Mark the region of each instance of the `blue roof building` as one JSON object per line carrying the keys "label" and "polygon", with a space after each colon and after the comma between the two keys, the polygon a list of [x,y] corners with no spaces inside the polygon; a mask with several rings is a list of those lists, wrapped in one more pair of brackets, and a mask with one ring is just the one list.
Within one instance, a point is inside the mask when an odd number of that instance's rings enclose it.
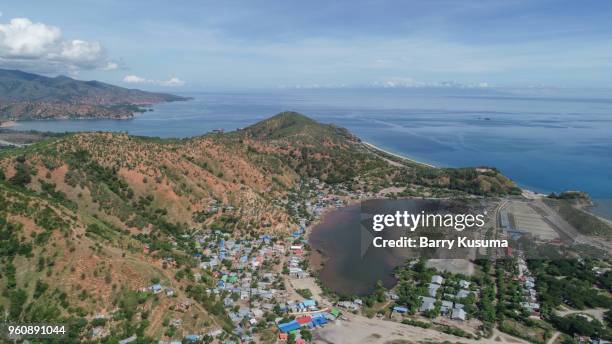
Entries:
{"label": "blue roof building", "polygon": [[199,335],[191,334],[193,335],[188,335],[184,337],[185,340],[191,342],[197,342],[200,338],[200,336]]}
{"label": "blue roof building", "polygon": [[281,332],[286,333],[293,331],[298,330],[302,327],[300,325],[296,320],[290,321],[292,322],[278,324],[278,327]]}
{"label": "blue roof building", "polygon": [[162,286],[159,284],[155,284],[149,287],[149,289],[155,293],[161,292],[162,290]]}
{"label": "blue roof building", "polygon": [[395,306],[393,309],[394,312],[401,313],[403,314],[408,312],[408,309],[405,307],[399,306]]}
{"label": "blue roof building", "polygon": [[319,315],[317,316],[313,316],[312,319],[312,324],[315,326],[322,326],[326,324],[327,324],[328,320],[327,319],[324,315]]}
{"label": "blue roof building", "polygon": [[305,300],[301,303],[306,307],[312,307],[316,306],[316,302],[313,300]]}

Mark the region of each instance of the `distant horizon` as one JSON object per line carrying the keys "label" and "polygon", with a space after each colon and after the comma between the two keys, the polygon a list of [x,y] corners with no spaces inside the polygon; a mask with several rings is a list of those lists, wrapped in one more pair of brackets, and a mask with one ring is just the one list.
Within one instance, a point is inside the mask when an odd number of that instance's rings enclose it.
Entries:
{"label": "distant horizon", "polygon": [[612,3],[597,1],[574,2],[568,1],[400,1],[396,0],[289,3],[279,1],[247,2],[186,1],[179,6],[163,2],[111,0],[103,3],[67,0],[33,5],[24,2],[5,4],[0,8],[0,68],[12,68],[52,76],[63,74],[82,80],[97,80],[126,87],[155,90],[257,89],[329,87],[423,87],[439,85],[464,85],[468,87],[527,88],[612,88]]}
{"label": "distant horizon", "polygon": [[78,76],[62,74],[57,75],[32,72],[14,68],[0,68],[0,70],[21,72],[53,78],[65,77],[84,82],[96,81],[130,89],[154,92],[160,92],[179,95],[184,95],[204,93],[256,93],[308,91],[339,91],[348,92],[353,91],[357,92],[366,91],[413,92],[417,94],[425,92],[434,95],[445,95],[457,97],[477,97],[517,99],[523,98],[527,99],[544,100],[548,98],[557,100],[607,102],[612,101],[611,87],[547,87],[543,86],[533,87],[503,87],[488,85],[466,85],[454,83],[438,83],[415,85],[394,84],[390,85],[348,85],[342,86],[328,85],[282,86],[265,88],[261,87],[212,87],[196,89],[187,87],[181,88],[167,88],[151,87],[151,85],[128,85],[93,79],[83,79]]}

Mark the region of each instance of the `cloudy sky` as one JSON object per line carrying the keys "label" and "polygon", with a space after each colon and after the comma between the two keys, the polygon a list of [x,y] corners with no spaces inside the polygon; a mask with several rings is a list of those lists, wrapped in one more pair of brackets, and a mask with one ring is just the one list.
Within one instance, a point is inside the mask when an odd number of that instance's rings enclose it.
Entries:
{"label": "cloudy sky", "polygon": [[612,87],[612,2],[607,1],[467,0],[388,1],[384,0],[236,1],[146,1],[102,0],[15,1],[0,3],[0,68],[14,68],[51,75],[65,74],[81,79],[96,79],[120,85],[154,89],[163,88],[183,90],[327,86],[410,86],[435,85],[446,82],[485,86]]}

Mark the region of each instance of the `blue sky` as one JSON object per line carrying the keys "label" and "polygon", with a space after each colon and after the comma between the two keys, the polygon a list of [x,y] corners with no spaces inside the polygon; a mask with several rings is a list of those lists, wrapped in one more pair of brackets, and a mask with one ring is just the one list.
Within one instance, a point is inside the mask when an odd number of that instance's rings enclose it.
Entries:
{"label": "blue sky", "polygon": [[297,1],[176,1],[125,1],[59,0],[55,1],[18,1],[0,4],[0,67],[21,69],[53,75],[63,73],[82,79],[96,79],[124,86],[153,89],[197,90],[292,87],[425,86],[453,83],[482,87],[487,86],[523,87],[541,86],[558,87],[612,87],[612,1],[450,1],[385,1],[381,0]]}

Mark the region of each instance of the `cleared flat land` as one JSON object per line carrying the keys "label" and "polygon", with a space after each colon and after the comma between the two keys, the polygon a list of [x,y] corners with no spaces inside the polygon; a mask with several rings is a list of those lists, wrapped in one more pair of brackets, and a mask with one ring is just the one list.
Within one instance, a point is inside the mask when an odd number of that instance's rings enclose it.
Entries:
{"label": "cleared flat land", "polygon": [[475,269],[473,263],[466,259],[429,259],[426,264],[427,267],[431,267],[436,269],[440,271],[445,271],[450,272],[454,274],[462,274],[470,276],[474,274]]}
{"label": "cleared flat land", "polygon": [[286,279],[289,283],[290,288],[287,289],[289,299],[294,300],[299,300],[304,298],[295,291],[301,289],[307,289],[311,291],[312,295],[312,299],[316,300],[320,305],[327,306],[332,306],[325,299],[322,295],[321,288],[317,284],[313,277],[309,277],[300,279],[290,278]]}
{"label": "cleared flat land", "polygon": [[[394,342],[403,343],[442,342],[447,341],[454,343],[460,342],[461,343],[527,343],[526,341],[504,334],[498,333],[489,339],[483,338],[479,340],[469,339],[446,334],[432,329],[425,329],[402,324],[397,322],[387,321],[375,318],[371,319],[365,317],[348,314],[348,321],[343,321],[339,320],[313,332],[314,339],[313,343],[326,344],[332,343],[337,344],[353,344],[357,343],[372,344],[385,344]],[[501,336],[506,340],[495,340],[497,336]]]}
{"label": "cleared flat land", "polygon": [[571,314],[583,314],[595,319],[599,320],[600,322],[604,322],[604,315],[607,310],[603,308],[595,308],[591,309],[577,310],[569,309],[564,307],[564,309],[560,310],[556,310],[555,313],[560,316],[565,316]]}
{"label": "cleared flat land", "polygon": [[532,204],[531,202],[511,201],[506,207],[508,214],[512,219],[513,224],[518,230],[530,233],[536,238],[541,241],[552,241],[559,238],[558,234],[549,224],[544,218],[545,214],[541,208]]}

